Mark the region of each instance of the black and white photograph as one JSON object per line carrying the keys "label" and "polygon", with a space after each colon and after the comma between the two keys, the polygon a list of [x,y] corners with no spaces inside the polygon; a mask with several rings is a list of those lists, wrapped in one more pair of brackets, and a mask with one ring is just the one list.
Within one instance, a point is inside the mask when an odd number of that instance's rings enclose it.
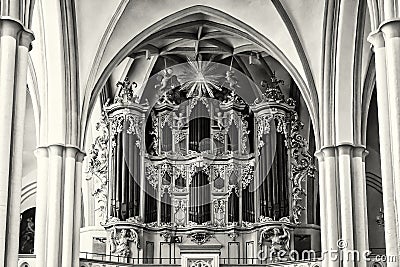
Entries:
{"label": "black and white photograph", "polygon": [[400,0],[0,0],[0,267],[382,267],[400,267]]}

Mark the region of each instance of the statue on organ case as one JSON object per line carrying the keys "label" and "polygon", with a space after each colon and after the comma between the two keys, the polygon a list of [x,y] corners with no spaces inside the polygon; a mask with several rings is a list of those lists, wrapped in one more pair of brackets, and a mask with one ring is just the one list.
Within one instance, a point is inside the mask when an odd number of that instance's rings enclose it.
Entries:
{"label": "statue on organ case", "polygon": [[184,113],[179,113],[178,117],[175,113],[173,113],[174,117],[175,126],[179,129],[183,129],[182,128],[186,123],[186,117],[182,114]]}
{"label": "statue on organ case", "polygon": [[138,236],[136,232],[132,229],[128,232],[128,230],[126,229],[122,229],[118,235],[116,230],[111,233],[111,252],[115,254],[116,255],[124,257],[129,257],[130,255],[130,245],[129,247],[130,242],[134,242],[138,244]]}
{"label": "statue on organ case", "polygon": [[286,256],[290,249],[290,233],[288,228],[283,225],[281,227],[277,227],[271,228],[269,227],[263,230],[260,235],[260,239],[259,244],[262,245],[264,240],[271,243],[270,248],[270,254],[271,259],[275,262],[282,260],[282,256]]}

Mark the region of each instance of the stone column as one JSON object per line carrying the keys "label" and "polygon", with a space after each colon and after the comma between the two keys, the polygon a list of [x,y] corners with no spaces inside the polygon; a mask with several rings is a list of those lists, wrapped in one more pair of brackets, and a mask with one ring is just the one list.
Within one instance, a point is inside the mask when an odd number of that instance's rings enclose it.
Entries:
{"label": "stone column", "polygon": [[[390,135],[391,141],[390,143],[392,159],[392,165],[394,190],[394,197],[396,208],[397,233],[399,238],[400,228],[400,215],[399,211],[400,207],[400,196],[397,195],[400,193],[400,90],[399,92],[400,84],[400,22],[399,18],[394,20],[386,21],[380,27],[384,37],[386,60],[386,75],[387,87],[386,87],[389,111],[389,127],[383,130],[390,130]],[[397,241],[397,252],[400,253],[400,242]]]}
{"label": "stone column", "polygon": [[30,33],[22,30],[19,35],[19,42],[16,63],[15,78],[15,85],[12,129],[11,146],[11,154],[12,158],[10,176],[9,197],[8,201],[7,228],[7,251],[6,266],[12,267],[17,265],[18,260],[19,240],[20,218],[21,191],[22,181],[22,168],[23,146],[24,127],[26,103],[27,85],[27,72],[29,48],[34,36]]}
{"label": "stone column", "polygon": [[[327,245],[328,227],[326,227],[327,223],[327,219],[326,196],[325,190],[326,192],[326,183],[324,177],[325,172],[324,165],[324,155],[322,151],[320,151],[315,153],[315,157],[316,156],[318,160],[319,186],[320,208],[320,212],[321,238],[321,252],[327,251]],[[323,266],[324,267],[328,266],[326,261],[322,262]]]}
{"label": "stone column", "polygon": [[368,153],[364,146],[356,146],[352,148],[351,167],[352,165],[351,176],[351,183],[352,187],[354,214],[353,212],[354,220],[353,218],[354,243],[356,248],[360,253],[360,262],[357,263],[357,266],[362,267],[366,267],[368,263],[363,260],[362,254],[369,249],[368,230],[367,205],[366,183],[365,162],[365,158]]}
{"label": "stone column", "polygon": [[79,266],[80,246],[80,232],[82,217],[81,211],[82,207],[82,189],[81,191],[82,185],[82,175],[83,161],[86,154],[81,151],[77,149],[76,155],[75,178],[75,187],[74,192],[75,190],[74,207],[74,218],[73,222],[74,224],[73,233],[73,237],[74,243],[73,241],[72,260],[72,266]]}
{"label": "stone column", "polygon": [[62,197],[63,185],[63,154],[64,150],[62,145],[52,145],[48,147],[49,153],[48,176],[48,182],[46,194],[48,198],[47,209],[47,222],[46,245],[46,262],[47,266],[61,266],[61,246],[63,239],[61,226],[62,220],[62,205],[63,201]]}
{"label": "stone column", "polygon": [[36,255],[36,266],[47,266],[46,261],[46,244],[47,222],[47,206],[48,200],[47,195],[48,173],[48,151],[47,147],[40,147],[36,149],[35,153],[37,160],[37,179],[36,202],[35,227],[35,236],[34,251]]}
{"label": "stone column", "polygon": [[[339,188],[337,188],[339,193],[340,221],[340,239],[344,241],[344,245],[340,245],[339,241],[336,242],[337,247],[352,250],[354,249],[353,218],[353,204],[355,199],[353,198],[351,190],[352,190],[352,175],[351,171],[352,167],[351,165],[352,149],[351,145],[344,144],[337,147],[338,172],[339,184]],[[344,260],[342,266],[354,266],[354,261]],[[359,202],[359,207],[367,207],[360,204]]]}
{"label": "stone column", "polygon": [[[64,195],[63,215],[62,232],[63,239],[62,240],[62,262],[61,266],[66,267],[71,266],[73,246],[76,241],[72,239],[76,236],[73,234],[74,228],[74,218],[75,208],[74,204],[75,200],[75,184],[77,179],[76,174],[76,155],[79,150],[74,147],[65,147],[65,154],[64,189],[64,194],[72,193],[72,196],[68,196]],[[66,198],[72,198],[72,201],[66,201]]]}
{"label": "stone column", "polygon": [[[373,44],[375,55],[376,77],[377,102],[378,108],[379,133],[382,181],[383,201],[385,224],[385,235],[386,255],[398,255],[398,249],[397,245],[398,235],[396,224],[395,197],[394,193],[393,174],[390,127],[390,116],[387,91],[386,68],[386,55],[383,34],[380,30],[369,35],[368,41]],[[392,263],[388,262],[388,267],[396,266],[396,263]]]}
{"label": "stone column", "polygon": [[[323,181],[321,187],[321,195],[324,194],[324,197],[321,198],[321,208],[325,209],[324,213],[325,217],[325,224],[321,224],[321,234],[326,232],[325,241],[326,243],[320,245],[327,250],[337,250],[337,242],[339,238],[339,234],[340,220],[338,212],[340,208],[338,198],[339,187],[337,174],[336,170],[337,166],[336,152],[335,147],[325,147],[318,152],[323,159],[323,172],[320,171],[318,180]],[[324,266],[339,266],[339,261],[331,261],[328,259],[332,256],[329,254],[322,255],[324,259]]]}
{"label": "stone column", "polygon": [[[0,246],[0,265],[9,266],[14,266],[17,260],[19,232],[19,216],[20,212],[18,200],[20,197],[22,165],[22,149],[25,106],[27,58],[28,48],[30,43],[33,39],[33,34],[26,29],[20,22],[9,17],[0,18],[0,110],[1,114],[0,121],[0,158]],[[14,224],[18,220],[17,226]],[[9,225],[12,221],[13,225]]]}
{"label": "stone column", "polygon": [[84,154],[79,148],[69,145],[55,144],[47,147],[38,148],[36,152],[38,159],[38,179],[37,190],[38,196],[36,218],[36,224],[35,246],[35,250],[37,258],[36,266],[79,266],[79,243],[81,220],[81,193],[82,163]]}
{"label": "stone column", "polygon": [[[366,153],[364,147],[351,144],[342,144],[335,146],[323,147],[316,155],[319,161],[319,174],[321,209],[321,245],[324,259],[323,266],[367,266],[361,255],[364,251],[368,249],[368,226],[366,210],[363,208],[367,206],[366,199],[366,191],[365,168],[364,158]],[[343,261],[333,260],[333,256],[339,254],[332,251],[343,250]],[[360,262],[353,258],[353,250],[358,250],[360,253]],[[329,251],[329,253],[324,253],[324,251]]]}

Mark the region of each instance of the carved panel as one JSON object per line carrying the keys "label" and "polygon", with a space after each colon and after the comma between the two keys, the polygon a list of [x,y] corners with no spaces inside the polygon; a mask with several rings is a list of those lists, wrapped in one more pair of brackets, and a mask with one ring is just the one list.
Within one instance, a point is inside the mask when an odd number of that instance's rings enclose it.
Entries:
{"label": "carved panel", "polygon": [[216,199],[213,201],[214,215],[214,226],[219,227],[224,227],[226,224],[225,220],[226,208],[226,203],[225,199]]}
{"label": "carved panel", "polygon": [[188,265],[190,267],[210,267],[214,266],[212,264],[212,260],[201,260],[203,259],[199,260],[197,259],[195,260],[189,260]]}
{"label": "carved panel", "polygon": [[290,248],[290,230],[284,225],[280,226],[273,226],[265,228],[261,231],[259,241],[259,245],[261,245],[265,242],[270,242],[270,256],[274,262],[280,261],[285,259],[280,257],[280,255],[288,255]]}
{"label": "carved panel", "polygon": [[188,238],[190,238],[192,242],[196,243],[198,245],[202,245],[206,243],[210,240],[213,235],[207,232],[196,232],[191,234],[190,235],[189,233]]}
{"label": "carved panel", "polygon": [[175,210],[174,214],[175,222],[176,226],[184,226],[186,225],[187,207],[187,200],[183,199],[176,199],[174,203]]}
{"label": "carved panel", "polygon": [[291,119],[291,124],[290,135],[288,141],[288,148],[290,149],[291,161],[291,167],[292,197],[292,219],[294,223],[299,224],[300,220],[301,213],[305,208],[301,203],[306,194],[304,187],[303,186],[307,178],[314,178],[315,168],[312,161],[312,157],[308,151],[307,147],[307,143],[304,137],[301,136],[300,131],[303,127],[303,124],[299,121],[297,113],[293,112]]}
{"label": "carved panel", "polygon": [[139,249],[140,247],[139,238],[138,234],[134,229],[130,229],[124,228],[120,229],[114,228],[115,229],[111,232],[110,239],[111,251],[114,255],[118,256],[129,257],[131,254],[130,243],[134,243]]}

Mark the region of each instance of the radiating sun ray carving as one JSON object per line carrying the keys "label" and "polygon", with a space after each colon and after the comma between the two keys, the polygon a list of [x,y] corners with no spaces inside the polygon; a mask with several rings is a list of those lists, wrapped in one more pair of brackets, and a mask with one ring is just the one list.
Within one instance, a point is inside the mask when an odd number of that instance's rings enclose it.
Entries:
{"label": "radiating sun ray carving", "polygon": [[188,64],[179,77],[182,85],[180,90],[188,90],[187,97],[194,97],[199,98],[207,95],[212,98],[214,97],[213,90],[214,89],[221,91],[221,87],[218,81],[224,76],[216,73],[217,64],[211,61],[211,58],[209,61],[195,60],[188,58]]}

